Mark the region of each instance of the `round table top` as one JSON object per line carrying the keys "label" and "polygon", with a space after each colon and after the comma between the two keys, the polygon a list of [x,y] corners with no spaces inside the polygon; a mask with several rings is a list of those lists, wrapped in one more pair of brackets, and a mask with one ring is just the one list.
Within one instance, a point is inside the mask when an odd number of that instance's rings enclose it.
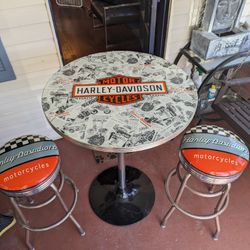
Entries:
{"label": "round table top", "polygon": [[42,106],[46,117],[51,125],[58,133],[76,143],[91,149],[107,152],[133,152],[151,148],[162,144],[172,139],[182,132],[190,123],[195,113],[198,101],[197,90],[193,82],[183,70],[159,57],[144,53],[128,51],[112,51],[93,54],[74,61],[64,66],[52,76],[45,87],[42,97]]}

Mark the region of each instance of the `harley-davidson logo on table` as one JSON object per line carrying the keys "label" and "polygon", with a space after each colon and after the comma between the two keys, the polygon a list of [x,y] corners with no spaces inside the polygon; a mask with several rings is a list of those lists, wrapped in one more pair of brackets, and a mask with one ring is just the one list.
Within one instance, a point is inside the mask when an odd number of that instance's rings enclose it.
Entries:
{"label": "harley-davidson logo on table", "polygon": [[166,94],[167,92],[166,82],[162,81],[158,82],[141,82],[141,78],[137,77],[132,77],[117,75],[116,76],[99,79],[97,80],[96,84],[76,84],[73,86],[72,97],[85,97],[98,96],[98,102],[103,103],[114,104],[119,105],[123,105],[139,101],[143,99],[142,95],[149,94]]}

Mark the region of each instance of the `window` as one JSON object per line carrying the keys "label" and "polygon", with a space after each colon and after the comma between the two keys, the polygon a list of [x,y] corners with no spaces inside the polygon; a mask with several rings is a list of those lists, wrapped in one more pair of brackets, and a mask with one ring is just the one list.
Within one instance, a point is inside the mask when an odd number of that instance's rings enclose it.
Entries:
{"label": "window", "polygon": [[0,82],[3,82],[12,80],[16,79],[15,73],[14,72],[7,55],[0,38]]}

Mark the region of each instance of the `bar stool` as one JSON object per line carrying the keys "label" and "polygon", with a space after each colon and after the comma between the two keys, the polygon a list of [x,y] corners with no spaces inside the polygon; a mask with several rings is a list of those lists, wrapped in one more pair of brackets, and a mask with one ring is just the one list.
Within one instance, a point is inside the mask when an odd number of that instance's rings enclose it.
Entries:
{"label": "bar stool", "polygon": [[[68,177],[64,175],[60,169],[60,158],[58,149],[55,143],[44,136],[36,135],[27,135],[13,139],[0,148],[0,191],[9,197],[14,209],[15,216],[20,225],[26,230],[26,243],[29,249],[34,249],[30,241],[30,231],[34,231],[36,232],[49,230],[58,226],[64,222],[68,218],[70,218],[77,228],[82,236],[86,233],[85,232],[73,216],[72,213],[76,205],[78,194],[78,190],[74,182]],[[23,212],[24,209],[37,209],[47,205],[56,199],[57,197],[65,212],[64,217],[57,219],[57,222],[41,227],[34,227],[30,225]],[[64,185],[64,180],[73,188],[74,195],[69,209],[61,196],[61,192]],[[34,202],[33,197],[32,196],[41,192],[49,188],[53,191],[53,195],[50,194],[45,201]]]}
{"label": "bar stool", "polygon": [[[168,176],[165,183],[165,188],[167,196],[171,204],[171,207],[166,214],[161,223],[161,227],[165,228],[168,220],[171,215],[176,209],[188,216],[195,219],[207,220],[215,218],[216,226],[216,231],[213,236],[213,240],[218,240],[220,229],[219,217],[225,210],[229,202],[229,192],[232,182],[239,178],[249,161],[249,151],[242,139],[232,132],[223,128],[213,125],[199,125],[186,132],[181,143],[179,153],[179,162],[176,168],[171,171]],[[189,190],[194,194],[202,197],[209,198],[217,197],[218,201],[212,213],[204,215],[200,215],[194,214],[183,208],[183,205],[180,205],[180,200],[185,189]],[[187,184],[191,176],[204,183],[209,184],[208,192],[201,192]],[[170,184],[171,178],[176,174],[180,182],[180,187],[174,200],[170,192]]]}

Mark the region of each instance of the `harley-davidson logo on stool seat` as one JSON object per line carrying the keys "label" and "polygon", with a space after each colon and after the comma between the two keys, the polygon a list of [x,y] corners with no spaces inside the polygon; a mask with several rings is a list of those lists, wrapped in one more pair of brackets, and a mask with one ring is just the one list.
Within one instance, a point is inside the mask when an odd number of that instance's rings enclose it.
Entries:
{"label": "harley-davidson logo on stool seat", "polygon": [[98,102],[103,103],[111,104],[122,105],[128,104],[143,100],[143,94],[167,94],[167,89],[165,81],[157,82],[141,82],[141,77],[132,77],[120,75],[116,75],[116,76],[99,79],[96,82],[96,84],[75,84],[73,88],[72,95],[74,97],[85,97],[98,96]]}

